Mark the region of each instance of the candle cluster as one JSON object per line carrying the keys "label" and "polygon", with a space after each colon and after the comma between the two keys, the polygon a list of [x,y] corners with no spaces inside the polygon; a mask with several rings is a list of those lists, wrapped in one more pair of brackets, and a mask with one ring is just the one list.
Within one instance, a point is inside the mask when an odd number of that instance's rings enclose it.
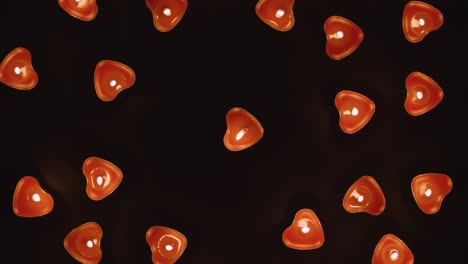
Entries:
{"label": "candle cluster", "polygon": [[[228,110],[225,117],[226,127],[223,142],[226,149],[233,152],[239,152],[253,146],[261,140],[264,134],[264,129],[259,119],[242,107],[235,107]],[[325,51],[329,58],[336,61],[344,59],[358,49],[364,40],[365,33],[357,24],[341,16],[330,16],[324,23],[323,27],[326,39]],[[96,202],[105,199],[118,189],[124,178],[124,173],[118,166],[103,158],[92,156],[83,161],[82,171],[87,183],[84,190],[89,198]],[[353,134],[363,129],[372,118],[376,110],[376,105],[371,99],[357,91],[343,90],[336,94],[334,103],[338,114],[339,127],[345,134]],[[111,60],[101,60],[96,63],[94,74],[94,84],[96,95],[103,102],[115,101],[120,93],[134,86],[136,74],[132,68],[122,62]],[[406,112],[412,116],[417,116],[427,113],[438,105],[443,99],[444,93],[439,84],[429,76],[419,71],[409,73],[404,84],[407,94],[402,103]],[[297,250],[311,250],[320,248],[325,242],[325,236],[320,219],[312,209],[304,208],[296,213],[290,226],[285,229],[282,235],[282,241],[286,247]],[[365,213],[375,216],[379,215],[387,208],[384,192],[372,176],[364,175],[356,180],[345,193],[342,202],[343,209],[350,213]],[[410,187],[416,204],[425,214],[435,214],[441,208],[443,199],[450,193],[453,184],[451,178],[443,173],[431,172],[414,176]],[[37,179],[32,176],[25,176],[18,182],[13,195],[13,212],[20,217],[39,217],[50,213],[54,206],[54,198],[43,189]],[[409,1],[402,12],[402,29],[407,40],[412,43],[419,43],[431,32],[440,28],[443,23],[443,15],[438,9],[426,3],[418,1]],[[63,241],[64,248],[73,258],[82,263],[100,263],[103,254],[100,246],[104,231],[97,222],[87,222],[71,230]],[[23,91],[33,89],[39,81],[30,51],[23,47],[18,47],[7,54],[0,65],[0,82],[12,88]],[[172,228],[157,225],[147,229],[146,240],[151,251],[153,263],[166,264],[175,263],[184,252],[188,241],[184,234]],[[280,32],[286,32],[292,29],[296,23],[294,15],[294,0],[260,0],[255,7],[256,14],[266,25]],[[188,6],[187,0],[146,0],[146,4],[152,15],[154,27],[161,32],[168,32],[174,29],[183,18]],[[415,258],[409,247],[399,238],[392,234],[385,234],[375,247],[371,263],[413,263]],[[98,6],[95,0],[58,0],[59,6],[71,16],[83,21],[92,21],[98,14]]]}

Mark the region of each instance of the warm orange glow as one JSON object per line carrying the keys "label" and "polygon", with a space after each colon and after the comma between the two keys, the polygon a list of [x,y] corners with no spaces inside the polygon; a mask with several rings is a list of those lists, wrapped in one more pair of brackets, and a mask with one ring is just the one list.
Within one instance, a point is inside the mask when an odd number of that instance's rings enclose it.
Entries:
{"label": "warm orange glow", "polygon": [[332,59],[336,60],[340,60],[348,56],[356,50],[360,45],[364,38],[364,34],[362,30],[355,24],[351,21],[343,17],[337,16],[331,16],[325,21],[324,26],[324,30],[326,37],[326,52],[328,56]]}
{"label": "warm orange glow", "polygon": [[37,85],[38,81],[38,76],[32,65],[32,58],[31,53],[26,48],[18,47],[11,51],[3,60],[0,65],[0,82],[12,88],[20,90],[31,90]]}
{"label": "warm orange glow", "polygon": [[437,106],[442,100],[444,96],[444,93],[441,87],[433,79],[426,75],[420,72],[413,72],[408,75],[405,83],[407,92],[407,95],[404,104],[405,109],[410,115],[414,116],[418,116],[428,112]]}
{"label": "warm orange glow", "polygon": [[84,162],[82,168],[83,173],[86,178],[87,182],[86,188],[86,192],[89,198],[93,200],[101,200],[103,199],[115,191],[115,190],[120,184],[123,178],[123,173],[117,166],[110,162],[101,158],[95,157],[88,157]]}
{"label": "warm orange glow", "polygon": [[68,235],[64,238],[64,246],[68,253],[75,259],[79,262],[85,264],[95,264],[99,263],[102,257],[102,253],[100,244],[103,234],[102,227],[101,229],[100,225],[94,222],[88,222],[81,225],[70,231]]}
{"label": "warm orange glow", "polygon": [[154,27],[161,32],[166,32],[170,31],[180,22],[184,15],[187,9],[188,5],[187,0],[146,0],[146,5],[150,10],[152,14]]}
{"label": "warm orange glow", "polygon": [[414,255],[405,243],[399,238],[392,234],[388,234],[383,236],[376,246],[374,251],[372,260],[372,264],[414,264]]}
{"label": "warm orange glow", "polygon": [[251,114],[245,110],[238,107],[236,107],[229,110],[226,116],[226,120],[227,128],[224,137],[223,141],[226,148],[232,151],[239,151],[250,147],[259,141],[263,136],[264,130],[259,121]]}
{"label": "warm orange glow", "polygon": [[96,66],[94,75],[94,79],[95,89],[98,97],[103,101],[108,102],[114,100],[118,94],[134,85],[136,79],[136,75],[132,68],[126,65],[116,61],[106,60],[101,60]]}
{"label": "warm orange glow", "polygon": [[154,264],[173,264],[180,258],[184,251],[187,245],[187,240],[185,236],[178,231],[168,227],[158,226],[153,226],[147,230],[146,236],[146,240],[151,250],[152,256],[152,260]]}
{"label": "warm orange glow", "polygon": [[433,6],[427,3],[418,1],[409,1],[405,6],[403,13],[403,17],[402,21],[403,25],[403,31],[405,36],[407,40],[413,43],[417,43],[422,41],[430,32],[437,30],[443,25],[444,18],[442,12]]}
{"label": "warm orange glow", "polygon": [[413,178],[411,185],[412,193],[415,200],[418,206],[424,213],[429,214],[434,214],[440,210],[443,201],[446,196],[450,193],[452,189],[453,183],[451,179],[448,175],[437,173],[425,173],[417,176]]}
{"label": "warm orange glow", "polygon": [[325,239],[323,230],[320,221],[314,211],[307,209],[301,209],[296,213],[291,225],[285,229],[282,236],[282,240],[285,245],[290,248],[300,250],[309,250],[316,249],[322,246]]}
{"label": "warm orange glow", "polygon": [[343,90],[336,95],[335,100],[335,105],[339,113],[339,125],[343,132],[350,134],[356,133],[360,130],[369,122],[373,115],[375,111],[375,105],[372,100],[363,95],[356,92],[351,91]]}
{"label": "warm orange glow", "polygon": [[295,20],[293,12],[294,0],[259,0],[256,5],[255,11],[258,17],[266,24],[272,28],[276,30],[285,32],[290,30],[294,26]]}
{"label": "warm orange glow", "polygon": [[384,211],[386,206],[386,202],[385,197],[380,187],[377,182],[373,177],[369,176],[363,176],[360,178],[350,186],[343,198],[343,205],[344,209],[350,213],[355,213],[364,212],[373,215],[380,215]]}
{"label": "warm orange glow", "polygon": [[13,197],[13,210],[16,215],[22,217],[37,217],[45,215],[50,213],[53,209],[54,205],[54,201],[51,195],[43,190],[40,185],[36,178],[29,176],[25,176],[18,181]]}
{"label": "warm orange glow", "polygon": [[68,13],[71,16],[83,21],[89,21],[93,20],[96,16],[98,12],[98,7],[96,3],[96,0],[58,0],[58,2],[62,9]]}

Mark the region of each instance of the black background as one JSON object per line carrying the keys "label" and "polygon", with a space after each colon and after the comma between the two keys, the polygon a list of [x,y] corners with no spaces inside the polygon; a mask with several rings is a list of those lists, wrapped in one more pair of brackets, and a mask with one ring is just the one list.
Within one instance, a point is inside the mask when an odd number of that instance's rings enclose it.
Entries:
{"label": "black background", "polygon": [[[39,78],[38,86],[29,91],[18,91],[0,83],[0,105],[2,130],[0,200],[3,256],[14,256],[8,263],[76,263],[63,247],[63,240],[70,230],[87,221],[97,221],[105,231],[100,245],[103,251],[102,263],[151,263],[151,253],[145,239],[146,230],[153,225],[164,225],[178,230],[188,237],[188,246],[178,263],[370,263],[375,245],[384,234],[391,233],[401,238],[413,252],[417,263],[453,263],[459,258],[467,227],[462,213],[466,208],[466,184],[462,151],[466,143],[461,121],[463,108],[457,101],[465,88],[450,82],[449,73],[451,43],[447,36],[452,19],[448,1],[426,1],[445,13],[444,25],[419,43],[410,43],[404,38],[401,20],[405,1],[297,1],[294,6],[296,22],[290,32],[279,32],[264,24],[255,14],[255,0],[190,1],[185,16],[171,32],[161,33],[154,28],[151,14],[144,1],[117,1],[98,1],[99,11],[95,20],[84,22],[72,17],[62,10],[56,1],[9,1],[0,7],[2,31],[0,53],[2,58],[17,46],[29,49]],[[331,15],[343,16],[356,23],[365,33],[364,41],[353,54],[337,62],[326,56],[323,23]],[[239,152],[231,152],[224,147],[222,139],[226,129],[225,116],[231,107],[242,107],[258,118],[265,130],[264,136],[255,146]],[[125,177],[117,190],[104,200],[96,202],[89,199],[85,192],[86,181],[81,170],[82,163],[88,156],[97,156],[111,161],[122,169]],[[402,106],[406,95],[405,78],[411,71],[421,71],[436,80],[444,90],[445,98],[435,109],[419,117],[410,116]],[[291,223],[295,213],[302,208],[314,209],[325,231],[325,243],[320,249],[307,251],[292,250],[282,245],[281,234]],[[25,175],[35,176],[43,188],[54,197],[55,207],[49,215],[29,219],[15,216],[10,205],[17,181]],[[348,135],[340,130],[334,100],[336,94],[343,89],[360,92],[376,102],[376,112],[368,124],[356,134]],[[114,101],[106,103],[98,99],[93,84],[94,66],[102,59],[117,60],[133,68],[137,77],[133,87],[120,93]],[[342,206],[343,195],[351,184],[363,175],[372,175],[381,186],[387,201],[386,210],[379,216],[347,213]],[[429,172],[446,173],[452,178],[454,186],[438,213],[426,216],[415,204],[410,186],[413,176]]]}

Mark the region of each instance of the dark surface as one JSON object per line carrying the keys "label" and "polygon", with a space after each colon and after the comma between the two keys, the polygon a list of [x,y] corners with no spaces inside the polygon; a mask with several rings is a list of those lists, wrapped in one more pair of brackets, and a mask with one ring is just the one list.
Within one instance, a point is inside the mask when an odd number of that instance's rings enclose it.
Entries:
{"label": "dark surface", "polygon": [[[10,263],[75,263],[63,246],[63,239],[70,230],[87,221],[97,221],[105,232],[101,244],[103,255],[102,263],[151,263],[151,252],[145,240],[146,230],[155,224],[176,228],[188,237],[188,246],[178,263],[370,263],[375,245],[384,234],[391,233],[401,238],[413,252],[417,263],[460,263],[454,259],[466,257],[461,250],[467,229],[462,213],[466,208],[465,133],[462,129],[463,106],[458,103],[466,87],[456,85],[449,75],[451,45],[447,29],[453,25],[448,1],[427,1],[445,13],[444,25],[420,43],[410,43],[403,37],[401,17],[406,1],[297,1],[294,7],[296,23],[290,32],[278,32],[264,24],[255,14],[255,1],[190,1],[186,14],[173,31],[162,34],[154,28],[151,14],[144,1],[98,1],[99,13],[93,21],[85,22],[71,17],[61,9],[56,1],[9,1],[0,8],[2,30],[0,54],[2,58],[19,45],[31,51],[40,83],[31,91],[17,91],[0,83],[0,105],[2,129],[0,200],[3,256],[14,256]],[[243,107],[257,117],[265,129],[265,136],[254,147],[238,152],[230,152],[224,147],[222,139],[226,129],[225,116],[229,108]],[[354,21],[365,33],[364,41],[354,53],[338,62],[326,56],[323,23],[330,15],[339,15]],[[123,170],[124,178],[117,191],[98,203],[86,197],[82,163],[88,156],[98,156],[111,161]],[[107,104],[97,98],[93,83],[94,67],[100,59],[118,60],[134,68],[137,77],[135,85]],[[333,97],[343,89],[361,92],[376,102],[376,114],[359,133],[348,135],[340,130]],[[445,98],[434,110],[418,117],[410,116],[403,108],[406,76],[413,71],[421,71],[436,80],[444,90]],[[35,176],[55,200],[54,210],[46,216],[28,219],[17,217],[10,206],[17,181],[25,175]],[[303,208],[313,209],[321,221],[325,232],[325,243],[321,248],[309,251],[294,251],[282,245],[281,234],[291,223],[296,211]],[[380,185],[387,199],[387,209],[379,216],[346,213],[341,203],[347,188],[362,175],[372,175]],[[455,185],[437,214],[427,215],[420,211],[411,194],[410,184],[413,177],[426,172],[447,173]]]}

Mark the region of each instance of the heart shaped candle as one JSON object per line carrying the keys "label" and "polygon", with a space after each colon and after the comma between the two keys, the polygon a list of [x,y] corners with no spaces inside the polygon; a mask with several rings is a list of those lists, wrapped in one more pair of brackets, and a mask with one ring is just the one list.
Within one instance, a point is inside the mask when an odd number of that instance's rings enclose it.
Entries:
{"label": "heart shaped candle", "polygon": [[259,141],[263,136],[264,130],[259,121],[251,114],[245,110],[238,107],[236,107],[229,110],[226,116],[226,120],[227,128],[224,137],[223,141],[226,148],[232,151],[239,151],[250,147]]}
{"label": "heart shaped candle", "polygon": [[96,3],[96,0],[58,0],[58,2],[61,8],[65,11],[71,16],[83,21],[89,21],[93,20],[96,16],[98,12],[98,7]]}
{"label": "heart shaped candle", "polygon": [[406,38],[409,42],[416,43],[420,42],[431,32],[437,30],[442,26],[444,19],[442,12],[433,6],[427,3],[419,1],[409,1],[404,8],[402,21],[403,27],[403,31]]}
{"label": "heart shaped candle", "polygon": [[26,48],[18,47],[11,51],[4,59],[0,65],[0,81],[6,85],[15,89],[22,90],[31,90],[37,85],[38,81],[38,76],[32,65],[32,58],[31,53]]}
{"label": "heart shaped candle", "polygon": [[86,192],[89,198],[96,201],[103,199],[115,191],[120,184],[123,178],[123,174],[121,170],[115,165],[109,161],[101,158],[95,157],[88,157],[84,162],[82,168],[83,173],[86,178],[87,182],[86,188]]}
{"label": "heart shaped candle", "polygon": [[420,72],[411,72],[407,77],[405,82],[407,94],[404,104],[405,109],[410,115],[414,116],[418,116],[430,111],[438,105],[442,100],[444,96],[444,92],[437,82],[428,76]]}
{"label": "heart shaped candle", "polygon": [[134,85],[136,79],[136,75],[132,68],[122,63],[116,61],[108,60],[101,60],[96,66],[94,74],[94,81],[96,93],[99,98],[103,101],[108,102],[114,100],[118,94]]}
{"label": "heart shaped candle", "polygon": [[71,256],[75,259],[81,263],[86,264],[95,264],[99,263],[102,257],[102,253],[100,245],[103,234],[102,227],[101,229],[100,225],[94,222],[87,222],[75,228],[68,233],[64,240],[64,247]]}
{"label": "heart shaped candle", "polygon": [[13,210],[16,215],[22,217],[37,217],[45,215],[51,212],[54,206],[54,201],[51,195],[43,190],[40,185],[36,178],[30,176],[26,176],[21,178],[16,187],[13,198]]}
{"label": "heart shaped candle", "polygon": [[320,222],[314,211],[306,208],[298,211],[295,216],[291,225],[285,229],[282,236],[282,240],[285,245],[290,248],[300,250],[309,250],[316,249],[322,246],[325,239],[323,230]]}
{"label": "heart shaped candle", "polygon": [[161,32],[168,32],[172,30],[179,23],[183,17],[187,9],[188,4],[187,0],[146,0],[146,5],[150,10],[152,14],[154,27]]}
{"label": "heart shaped candle", "polygon": [[414,255],[405,243],[399,238],[392,234],[385,234],[381,239],[375,247],[372,259],[372,264],[414,264]]}
{"label": "heart shaped candle", "polygon": [[364,38],[364,34],[362,30],[356,24],[349,20],[343,17],[337,16],[330,16],[324,23],[324,30],[326,37],[326,52],[328,56],[332,59],[336,60],[340,60],[348,56],[356,50],[360,45]]}
{"label": "heart shaped candle", "polygon": [[380,215],[384,210],[386,206],[386,202],[385,197],[380,187],[377,182],[373,177],[369,176],[363,176],[360,178],[350,186],[343,199],[343,206],[346,211],[353,213],[364,212],[373,215]]}
{"label": "heart shaped candle", "polygon": [[375,106],[374,102],[365,96],[356,92],[351,91],[343,90],[336,95],[335,100],[335,105],[338,111],[339,115],[339,125],[343,132],[350,134],[356,133],[360,130],[369,122],[375,111]]}
{"label": "heart shaped candle", "polygon": [[424,213],[429,214],[434,214],[440,210],[443,201],[446,196],[450,193],[452,189],[453,183],[451,179],[448,175],[439,173],[426,173],[414,177],[411,184],[411,188],[413,196],[418,206]]}
{"label": "heart shaped candle", "polygon": [[153,226],[147,230],[146,236],[146,240],[151,250],[152,254],[152,260],[154,264],[173,264],[180,258],[184,251],[187,245],[187,240],[185,236],[180,232],[174,229],[168,227],[160,226]]}
{"label": "heart shaped candle", "polygon": [[293,12],[294,0],[261,0],[257,2],[255,10],[258,17],[266,24],[272,28],[276,30],[285,32],[290,30],[294,26],[295,20]]}

